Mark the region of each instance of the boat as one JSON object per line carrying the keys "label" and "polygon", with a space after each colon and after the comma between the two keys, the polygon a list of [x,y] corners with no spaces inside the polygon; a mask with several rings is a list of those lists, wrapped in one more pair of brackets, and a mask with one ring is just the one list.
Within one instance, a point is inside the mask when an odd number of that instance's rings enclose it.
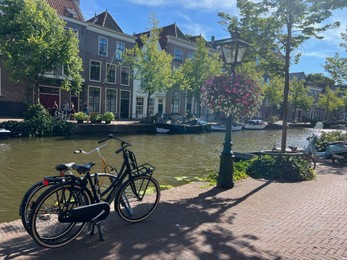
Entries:
{"label": "boat", "polygon": [[6,139],[10,137],[11,131],[1,128],[0,129],[0,139]]}
{"label": "boat", "polygon": [[158,133],[179,134],[195,134],[200,133],[207,132],[211,131],[211,125],[204,121],[199,119],[194,119],[194,120],[182,122],[173,120],[168,120],[155,123],[156,132]]}
{"label": "boat", "polygon": [[[226,131],[226,126],[223,124],[212,124],[211,127],[211,131]],[[242,129],[243,125],[239,124],[235,124],[233,125],[232,126],[232,131],[240,131]]]}
{"label": "boat", "polygon": [[268,124],[264,121],[260,119],[251,119],[253,120],[249,120],[244,124],[243,128],[247,130],[261,130],[265,129],[265,128],[267,125]]}

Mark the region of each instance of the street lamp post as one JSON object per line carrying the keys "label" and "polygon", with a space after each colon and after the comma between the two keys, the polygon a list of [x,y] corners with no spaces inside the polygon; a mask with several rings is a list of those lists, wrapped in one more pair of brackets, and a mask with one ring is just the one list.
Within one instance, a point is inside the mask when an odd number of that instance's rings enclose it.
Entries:
{"label": "street lamp post", "polygon": [[[217,181],[217,187],[229,189],[234,187],[233,174],[233,167],[234,155],[232,149],[232,138],[231,133],[232,129],[232,115],[228,114],[226,120],[226,129],[224,142],[222,151],[220,157],[221,158],[220,163],[219,173]],[[233,74],[235,69],[236,65],[241,63],[246,52],[249,46],[247,42],[240,40],[240,33],[236,31],[231,34],[231,38],[225,41],[220,44],[225,63],[226,64],[231,66],[231,74]]]}

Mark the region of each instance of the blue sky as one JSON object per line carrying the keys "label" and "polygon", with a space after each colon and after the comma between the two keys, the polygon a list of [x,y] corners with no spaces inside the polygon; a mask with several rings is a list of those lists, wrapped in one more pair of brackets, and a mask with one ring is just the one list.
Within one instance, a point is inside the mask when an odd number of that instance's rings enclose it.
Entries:
{"label": "blue sky", "polygon": [[[125,33],[130,34],[142,32],[147,30],[151,27],[150,16],[154,14],[159,22],[159,28],[175,22],[183,33],[193,35],[201,35],[208,41],[214,36],[218,39],[230,37],[225,26],[219,24],[220,19],[217,13],[222,11],[232,15],[237,15],[236,0],[117,0],[113,1],[97,0],[80,0],[81,8],[85,18],[88,19],[99,13],[103,12],[107,9],[112,16]],[[347,53],[339,45],[342,41],[340,34],[342,32],[346,32],[346,25],[347,9],[335,11],[329,22],[341,21],[341,26],[337,29],[326,31],[324,34],[324,40],[316,40],[312,39],[307,41],[296,50],[302,53],[299,63],[291,66],[291,72],[305,72],[306,74],[315,73],[323,73],[328,76],[321,65],[323,65],[326,57],[333,57],[337,52],[343,57],[347,57]]]}

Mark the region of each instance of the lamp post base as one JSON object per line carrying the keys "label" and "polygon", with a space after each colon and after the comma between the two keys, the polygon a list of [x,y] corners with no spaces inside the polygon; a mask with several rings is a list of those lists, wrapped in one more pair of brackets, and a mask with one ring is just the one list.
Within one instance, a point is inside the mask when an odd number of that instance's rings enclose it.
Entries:
{"label": "lamp post base", "polygon": [[231,118],[232,117],[228,116],[226,122],[226,130],[224,143],[223,150],[220,157],[221,159],[220,164],[219,173],[217,181],[217,187],[229,189],[234,187],[233,176],[233,167],[234,155],[231,148],[232,148],[231,133]]}

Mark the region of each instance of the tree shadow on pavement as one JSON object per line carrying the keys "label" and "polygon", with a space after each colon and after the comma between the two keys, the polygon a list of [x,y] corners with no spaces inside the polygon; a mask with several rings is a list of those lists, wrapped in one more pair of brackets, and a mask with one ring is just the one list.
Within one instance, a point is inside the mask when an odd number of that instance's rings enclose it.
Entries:
{"label": "tree shadow on pavement", "polygon": [[[135,224],[128,223],[121,220],[116,212],[112,212],[104,222],[102,227],[105,241],[100,243],[98,234],[91,236],[85,234],[81,235],[71,243],[61,248],[55,249],[44,249],[35,244],[29,235],[24,234],[0,245],[0,258],[9,259],[19,258],[46,259],[57,257],[65,259],[69,257],[77,258],[102,259],[108,258],[117,259],[229,259],[281,259],[270,252],[258,252],[255,246],[258,237],[251,233],[240,235],[233,231],[233,223],[237,215],[237,206],[269,185],[272,181],[262,182],[258,181],[255,187],[239,196],[232,195],[232,190],[197,188],[196,184],[190,184],[172,189],[176,191],[163,191],[164,200],[160,203],[156,211],[145,221]],[[194,188],[196,192],[191,193],[193,197],[189,197],[187,192],[189,188]],[[176,194],[182,192],[182,198]]]}

